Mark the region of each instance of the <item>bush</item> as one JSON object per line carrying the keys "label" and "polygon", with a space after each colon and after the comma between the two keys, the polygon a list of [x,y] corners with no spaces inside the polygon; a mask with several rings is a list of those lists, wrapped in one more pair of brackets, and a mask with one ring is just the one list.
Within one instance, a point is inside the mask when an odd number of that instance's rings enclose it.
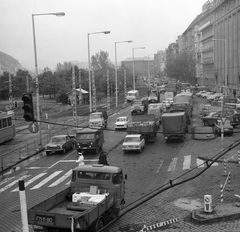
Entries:
{"label": "bush", "polygon": [[68,96],[64,93],[60,94],[56,99],[56,101],[64,104],[68,104]]}

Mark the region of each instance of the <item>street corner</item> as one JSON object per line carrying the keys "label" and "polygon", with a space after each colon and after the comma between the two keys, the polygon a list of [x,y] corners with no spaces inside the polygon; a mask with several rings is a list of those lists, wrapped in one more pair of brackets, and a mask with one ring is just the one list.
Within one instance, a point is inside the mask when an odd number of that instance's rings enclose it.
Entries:
{"label": "street corner", "polygon": [[228,203],[224,204],[219,204],[214,207],[213,207],[211,211],[206,210],[204,206],[204,208],[196,209],[191,212],[191,216],[192,222],[199,224],[215,223],[216,222],[231,220],[235,220],[240,218],[240,204],[236,203]]}

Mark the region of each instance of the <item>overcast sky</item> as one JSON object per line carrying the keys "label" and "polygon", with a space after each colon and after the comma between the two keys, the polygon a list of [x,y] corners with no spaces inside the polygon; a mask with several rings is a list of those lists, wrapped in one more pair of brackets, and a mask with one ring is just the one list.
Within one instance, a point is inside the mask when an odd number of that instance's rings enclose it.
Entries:
{"label": "overcast sky", "polygon": [[88,50],[87,33],[106,31],[111,31],[111,34],[93,34],[89,36],[90,40],[90,54],[94,55],[101,50],[109,53],[110,60],[115,63],[115,42],[132,40],[132,43],[117,43],[117,61],[119,62],[128,58],[132,58],[132,48],[145,47],[145,49],[134,49],[134,57],[138,57],[151,56],[159,50],[165,50],[169,44],[176,41],[178,35],[181,35],[198,14],[202,12],[202,5],[208,0],[1,0],[0,7],[0,51],[12,56],[18,60],[22,66],[30,70],[34,70],[34,52],[33,39],[32,14],[60,12],[65,12],[65,17],[59,17],[46,15],[34,17],[36,37],[38,68],[48,67],[54,70],[57,63],[67,61],[73,61],[88,62]]}

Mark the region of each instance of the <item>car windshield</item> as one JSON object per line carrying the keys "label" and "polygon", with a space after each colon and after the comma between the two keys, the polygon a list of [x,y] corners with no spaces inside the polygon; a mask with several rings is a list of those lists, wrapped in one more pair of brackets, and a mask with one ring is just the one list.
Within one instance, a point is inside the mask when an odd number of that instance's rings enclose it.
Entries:
{"label": "car windshield", "polygon": [[125,138],[124,142],[139,142],[139,138],[137,137],[129,137]]}
{"label": "car windshield", "polygon": [[90,140],[94,139],[95,135],[96,134],[83,134],[77,133],[76,135],[76,139],[79,140],[85,140],[92,139]]}
{"label": "car windshield", "polygon": [[90,114],[90,119],[96,119],[101,118],[101,114],[92,114],[91,116]]}
{"label": "car windshield", "polygon": [[53,137],[51,140],[52,143],[61,143],[66,141],[66,138],[64,137]]}
{"label": "car windshield", "polygon": [[122,122],[127,121],[126,118],[119,118],[118,117],[117,122]]}

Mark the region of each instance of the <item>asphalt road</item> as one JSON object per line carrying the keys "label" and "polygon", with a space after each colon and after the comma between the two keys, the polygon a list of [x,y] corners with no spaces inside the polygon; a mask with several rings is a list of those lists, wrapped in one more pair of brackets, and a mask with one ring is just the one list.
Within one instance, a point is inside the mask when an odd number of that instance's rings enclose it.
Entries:
{"label": "asphalt road", "polygon": [[[109,118],[108,129],[104,132],[105,138],[104,150],[109,151],[108,158],[109,164],[122,167],[124,171],[128,176],[126,183],[126,205],[131,204],[146,194],[151,193],[157,189],[159,190],[165,184],[169,184],[169,180],[173,180],[173,184],[193,176],[203,169],[204,164],[201,165],[200,156],[211,158],[215,154],[221,149],[221,141],[219,137],[214,140],[201,141],[192,139],[189,133],[184,143],[166,143],[163,137],[160,129],[155,143],[148,143],[142,153],[130,153],[124,154],[121,149],[121,144],[126,132],[122,131],[114,131],[114,123],[117,116],[130,115],[129,107],[113,115]],[[203,202],[203,196],[206,194],[212,194],[213,198],[213,203],[216,204],[220,201],[219,197],[220,193],[219,186],[224,180],[221,175],[223,172],[223,167],[221,163],[217,163],[200,176],[190,181],[163,192],[124,216],[106,231],[140,231],[144,225],[150,226],[171,219],[177,218],[177,221],[161,228],[159,230],[170,231],[232,231],[239,226],[239,220],[222,223],[217,223],[210,225],[197,225],[192,223],[190,219],[190,211],[197,207],[201,207]],[[12,232],[22,231],[21,225],[20,206],[18,191],[18,179],[24,179],[26,186],[27,207],[31,207],[41,201],[65,188],[70,179],[70,170],[78,165],[75,163],[76,157],[76,152],[72,151],[64,155],[62,154],[48,156],[42,155],[28,163],[24,169],[0,182],[0,205],[2,211],[0,217],[0,231]],[[235,193],[240,191],[240,189],[237,184],[237,177],[240,171],[233,166],[227,166],[232,169],[233,175],[232,185]],[[200,121],[198,114],[198,104],[202,103],[202,99],[195,100],[194,115],[192,119],[192,126],[199,125]],[[224,138],[224,144],[225,148],[238,138],[238,134],[234,134],[233,136]],[[223,199],[226,201],[234,201],[233,192],[228,192]],[[227,153],[226,158],[231,156],[236,153],[237,149]],[[85,159],[92,159],[97,158],[97,155],[88,155]],[[223,226],[227,230],[222,230]],[[58,182],[61,177],[62,181]]]}

